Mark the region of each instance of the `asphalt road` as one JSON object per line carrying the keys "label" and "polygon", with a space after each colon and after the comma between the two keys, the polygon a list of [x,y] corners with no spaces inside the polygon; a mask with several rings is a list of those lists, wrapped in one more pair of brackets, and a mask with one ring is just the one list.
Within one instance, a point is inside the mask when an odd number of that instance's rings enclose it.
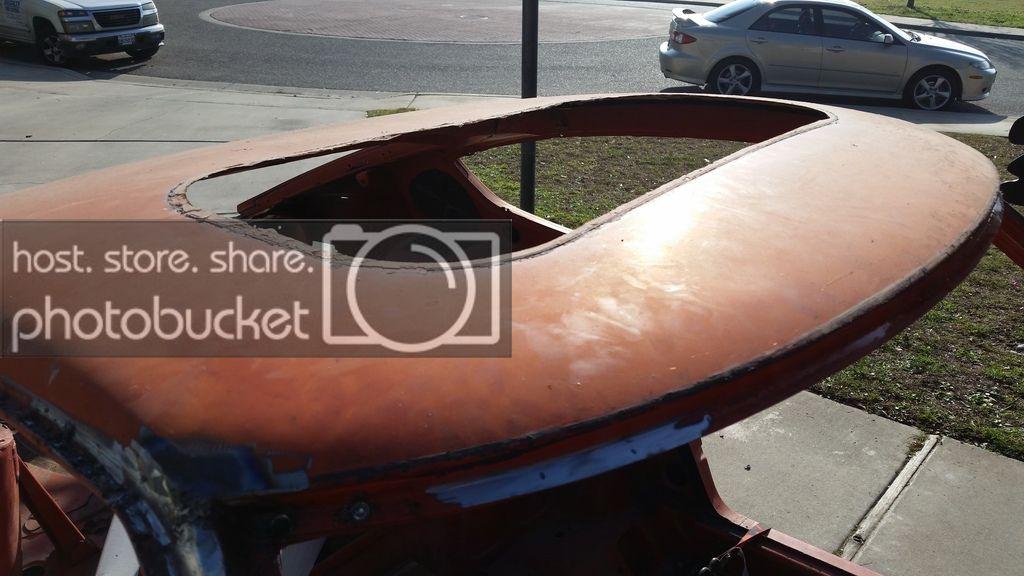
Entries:
{"label": "asphalt road", "polygon": [[[161,18],[169,31],[164,50],[150,62],[140,66],[129,65],[120,72],[161,77],[298,87],[409,92],[449,92],[495,94],[515,94],[519,92],[520,50],[517,44],[469,44],[402,42],[291,35],[235,28],[212,23],[197,17],[200,12],[216,6],[237,4],[239,0],[174,0],[160,4]],[[658,70],[657,47],[661,38],[545,45],[540,46],[539,83],[542,94],[647,91],[678,85],[663,78]],[[666,31],[671,9],[663,6]],[[110,70],[97,66],[94,73]]]}
{"label": "asphalt road", "polygon": [[[406,92],[448,92],[494,94],[518,94],[520,47],[514,44],[470,44],[364,40],[276,33],[219,25],[199,17],[200,13],[215,7],[238,4],[240,0],[166,0],[159,4],[161,17],[168,30],[166,45],[151,62],[138,63],[116,55],[93,60],[78,69],[94,77],[128,74],[166,78],[295,87]],[[658,91],[666,89],[693,90],[661,76],[657,61],[657,46],[663,39],[659,36],[650,38],[576,43],[545,43],[539,47],[539,90],[542,95],[577,93]],[[1004,115],[1024,115],[1024,41],[964,37],[956,39],[985,50],[1001,72],[991,97],[985,102],[962,104],[959,110]],[[0,57],[30,58],[26,50],[8,46],[0,48]],[[631,4],[664,12],[666,30],[672,6],[667,4]],[[863,104],[871,102],[825,99],[830,102]]]}

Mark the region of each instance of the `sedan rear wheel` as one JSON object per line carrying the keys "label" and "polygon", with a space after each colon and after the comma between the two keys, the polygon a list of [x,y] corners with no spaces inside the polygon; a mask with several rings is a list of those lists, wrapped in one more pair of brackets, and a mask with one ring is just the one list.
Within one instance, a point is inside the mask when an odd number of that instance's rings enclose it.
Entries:
{"label": "sedan rear wheel", "polygon": [[921,109],[931,111],[945,109],[956,99],[956,91],[953,83],[944,72],[930,72],[919,77],[916,82],[912,85],[911,100],[914,106]]}
{"label": "sedan rear wheel", "polygon": [[710,76],[708,88],[715,93],[731,95],[746,95],[754,93],[759,89],[760,80],[758,72],[750,63],[739,60],[733,60],[720,63]]}

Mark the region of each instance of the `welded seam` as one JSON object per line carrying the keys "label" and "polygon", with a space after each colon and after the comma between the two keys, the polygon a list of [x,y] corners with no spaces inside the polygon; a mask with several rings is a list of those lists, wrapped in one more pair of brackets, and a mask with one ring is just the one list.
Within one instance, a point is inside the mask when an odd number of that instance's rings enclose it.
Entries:
{"label": "welded seam", "polygon": [[892,508],[900,496],[929,458],[940,441],[940,436],[932,434],[928,436],[921,448],[907,461],[892,482],[874,505],[862,518],[857,526],[842,544],[839,554],[844,559],[856,561],[861,551],[874,535],[882,520]]}

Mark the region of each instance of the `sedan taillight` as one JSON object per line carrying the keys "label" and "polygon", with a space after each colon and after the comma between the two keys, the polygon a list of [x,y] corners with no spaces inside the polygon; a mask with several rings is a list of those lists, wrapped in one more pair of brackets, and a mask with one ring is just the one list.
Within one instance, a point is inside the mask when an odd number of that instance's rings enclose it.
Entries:
{"label": "sedan taillight", "polygon": [[694,37],[679,31],[673,31],[670,36],[670,40],[674,43],[682,45],[696,42],[698,40]]}

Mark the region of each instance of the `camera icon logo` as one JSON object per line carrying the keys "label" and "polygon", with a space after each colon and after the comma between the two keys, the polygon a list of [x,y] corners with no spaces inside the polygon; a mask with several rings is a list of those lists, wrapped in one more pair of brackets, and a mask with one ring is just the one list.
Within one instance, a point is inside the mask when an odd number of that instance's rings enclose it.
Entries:
{"label": "camera icon logo", "polygon": [[[501,340],[501,236],[493,231],[477,230],[444,231],[428,225],[406,223],[391,226],[379,231],[369,231],[359,224],[335,224],[322,238],[322,338],[325,344],[347,346],[377,346],[402,354],[420,354],[451,346],[493,346]],[[400,242],[407,253],[420,255],[437,268],[444,277],[444,283],[454,298],[463,295],[463,301],[455,318],[439,335],[419,341],[400,341],[386,335],[369,321],[360,305],[357,284],[359,274],[375,250],[399,238],[412,239]],[[340,242],[347,245],[362,244],[348,262],[345,280],[345,302],[352,320],[358,328],[358,334],[337,334],[334,325],[334,267],[336,247]],[[488,316],[485,333],[465,333],[472,315],[480,313],[481,297],[486,299],[484,311]],[[489,277],[482,288],[477,275],[482,269]],[[477,247],[473,259],[466,251],[467,244]],[[438,248],[450,254],[446,259]]]}

